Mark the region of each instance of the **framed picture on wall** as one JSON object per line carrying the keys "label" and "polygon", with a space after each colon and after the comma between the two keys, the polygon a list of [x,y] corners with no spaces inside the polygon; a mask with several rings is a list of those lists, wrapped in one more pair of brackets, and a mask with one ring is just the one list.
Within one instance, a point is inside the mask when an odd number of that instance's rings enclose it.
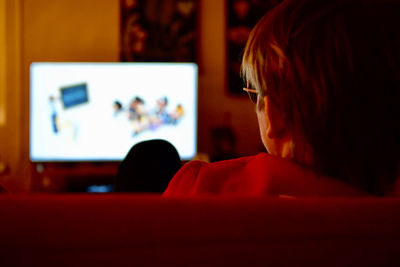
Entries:
{"label": "framed picture on wall", "polygon": [[197,40],[197,0],[120,0],[121,23],[120,56],[121,61],[156,62],[196,62]]}
{"label": "framed picture on wall", "polygon": [[227,48],[227,72],[228,82],[227,84],[229,93],[235,95],[245,95],[242,90],[244,85],[240,75],[240,67],[244,48],[251,31],[261,17],[268,11],[278,4],[281,0],[227,0],[227,28],[226,32]]}

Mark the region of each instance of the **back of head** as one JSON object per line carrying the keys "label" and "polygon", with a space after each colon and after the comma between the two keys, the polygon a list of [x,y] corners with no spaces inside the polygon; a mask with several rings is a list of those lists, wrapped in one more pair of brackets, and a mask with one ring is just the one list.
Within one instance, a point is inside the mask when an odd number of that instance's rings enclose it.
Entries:
{"label": "back of head", "polygon": [[[275,103],[285,120],[286,125],[296,139],[303,139],[312,148],[313,168],[324,173],[335,177],[371,193],[382,194],[395,182],[399,163],[400,109],[400,41],[398,12],[400,8],[399,0],[285,0],[262,19],[252,31],[245,50],[242,69],[245,77],[259,92],[260,96],[267,96]],[[295,155],[294,160],[304,164],[303,155]]]}
{"label": "back of head", "polygon": [[151,140],[138,143],[133,146],[119,166],[115,182],[115,192],[135,192],[162,193],[167,187],[171,179],[181,166],[181,161],[178,153],[175,147],[170,143],[164,140]]}

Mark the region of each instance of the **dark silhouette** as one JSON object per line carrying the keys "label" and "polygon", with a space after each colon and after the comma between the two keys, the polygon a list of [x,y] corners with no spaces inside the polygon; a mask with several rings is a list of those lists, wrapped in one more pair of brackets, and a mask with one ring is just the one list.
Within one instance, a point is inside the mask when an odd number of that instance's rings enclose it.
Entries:
{"label": "dark silhouette", "polygon": [[115,192],[139,192],[160,193],[164,192],[170,181],[175,174],[180,168],[182,164],[181,163],[180,157],[175,147],[170,143],[164,140],[151,140],[138,143],[132,147],[124,159],[119,166],[115,182]]}

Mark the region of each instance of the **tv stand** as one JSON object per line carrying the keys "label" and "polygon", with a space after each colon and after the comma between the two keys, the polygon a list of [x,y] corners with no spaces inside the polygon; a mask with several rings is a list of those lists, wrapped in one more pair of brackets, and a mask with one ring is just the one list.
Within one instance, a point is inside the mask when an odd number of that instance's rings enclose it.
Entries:
{"label": "tv stand", "polygon": [[32,192],[84,192],[84,188],[90,185],[103,184],[113,184],[116,173],[117,173],[119,162],[36,162],[32,164]]}

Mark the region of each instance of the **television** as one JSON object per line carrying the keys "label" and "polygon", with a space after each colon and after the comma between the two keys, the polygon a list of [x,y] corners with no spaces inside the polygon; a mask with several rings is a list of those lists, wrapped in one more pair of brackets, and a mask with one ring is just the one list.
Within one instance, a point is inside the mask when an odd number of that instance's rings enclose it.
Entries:
{"label": "television", "polygon": [[197,153],[197,87],[198,69],[195,63],[87,63],[35,62],[30,65],[30,161],[35,162],[121,161],[133,145],[142,141],[154,139],[164,139],[173,144],[183,160],[189,160]]}

